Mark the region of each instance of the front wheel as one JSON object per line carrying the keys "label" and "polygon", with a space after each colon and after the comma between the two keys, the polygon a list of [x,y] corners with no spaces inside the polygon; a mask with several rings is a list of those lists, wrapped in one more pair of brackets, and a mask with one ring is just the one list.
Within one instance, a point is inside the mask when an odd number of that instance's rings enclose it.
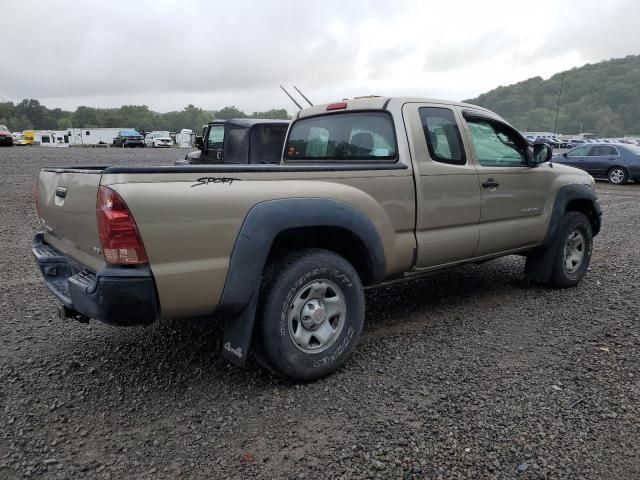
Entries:
{"label": "front wheel", "polygon": [[350,263],[342,257],[329,251],[320,249],[305,249],[288,256],[267,268],[266,282],[261,295],[257,331],[254,340],[258,360],[266,367],[282,375],[301,381],[315,380],[334,371],[348,359],[359,338],[364,320],[365,309],[363,288],[359,275]]}
{"label": "front wheel", "polygon": [[548,286],[556,288],[567,288],[577,286],[585,275],[589,266],[592,253],[593,235],[590,221],[583,213],[571,211],[566,213],[560,221],[554,240],[542,251],[535,255],[530,256],[527,260],[526,270],[531,278],[535,278],[537,271],[543,271],[550,268],[550,276],[541,282]]}
{"label": "front wheel", "polygon": [[620,167],[613,167],[608,173],[608,178],[610,183],[617,185],[621,185],[627,183],[628,179],[628,173],[624,168]]}

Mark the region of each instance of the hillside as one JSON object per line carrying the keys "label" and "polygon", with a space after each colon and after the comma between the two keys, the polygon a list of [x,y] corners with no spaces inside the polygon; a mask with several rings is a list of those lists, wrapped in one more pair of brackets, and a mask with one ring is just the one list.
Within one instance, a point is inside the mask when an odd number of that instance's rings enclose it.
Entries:
{"label": "hillside", "polygon": [[[640,54],[587,65],[566,71],[559,110],[557,132],[564,133],[591,132],[603,136],[640,135]],[[466,102],[485,107],[498,113],[519,129],[523,131],[553,131],[562,71],[547,80],[535,77],[513,85],[499,87]]]}

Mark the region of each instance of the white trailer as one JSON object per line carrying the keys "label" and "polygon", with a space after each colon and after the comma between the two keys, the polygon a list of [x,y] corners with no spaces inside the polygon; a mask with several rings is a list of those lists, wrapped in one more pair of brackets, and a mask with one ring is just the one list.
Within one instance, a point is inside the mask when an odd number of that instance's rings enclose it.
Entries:
{"label": "white trailer", "polygon": [[176,134],[175,138],[178,148],[192,148],[195,143],[195,135],[191,129],[183,129],[178,133]]}
{"label": "white trailer", "polygon": [[121,130],[133,130],[133,128],[127,127],[121,127],[119,128],[72,128],[69,130],[71,134],[71,145],[112,145],[114,139]]}
{"label": "white trailer", "polygon": [[34,132],[35,143],[41,146],[48,147],[70,147],[70,138],[71,136],[69,131],[40,130]]}

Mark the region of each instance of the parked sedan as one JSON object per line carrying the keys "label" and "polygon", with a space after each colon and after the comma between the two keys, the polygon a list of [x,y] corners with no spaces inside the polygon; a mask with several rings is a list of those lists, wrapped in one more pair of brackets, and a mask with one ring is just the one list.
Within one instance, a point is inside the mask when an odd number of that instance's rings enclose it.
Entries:
{"label": "parked sedan", "polygon": [[135,130],[124,130],[117,133],[119,134],[113,139],[113,147],[145,147],[143,136]]}
{"label": "parked sedan", "polygon": [[612,184],[624,184],[629,180],[640,181],[640,147],[632,145],[622,144],[613,145],[607,144],[589,144],[580,146],[553,158],[552,162],[576,167],[586,171],[596,178],[607,178]]}
{"label": "parked sedan", "polygon": [[13,136],[6,126],[2,125],[0,125],[0,145],[7,146],[13,146],[14,142],[13,141]]}

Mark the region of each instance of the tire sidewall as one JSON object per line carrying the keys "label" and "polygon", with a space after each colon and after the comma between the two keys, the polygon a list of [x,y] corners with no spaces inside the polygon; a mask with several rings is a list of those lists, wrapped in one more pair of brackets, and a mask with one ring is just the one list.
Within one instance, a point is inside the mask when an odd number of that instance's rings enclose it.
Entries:
{"label": "tire sidewall", "polygon": [[[263,350],[273,368],[281,374],[300,380],[312,380],[327,375],[335,370],[346,361],[358,341],[363,324],[365,311],[362,284],[355,270],[347,261],[331,253],[316,250],[317,253],[303,257],[290,266],[279,276],[277,284],[273,286],[266,301],[263,317]],[[316,354],[305,353],[296,346],[290,336],[288,323],[291,305],[300,289],[310,282],[322,279],[332,281],[342,292],[346,306],[345,322],[339,336],[329,348]]]}
{"label": "tire sidewall", "polygon": [[[582,279],[589,267],[593,248],[593,236],[590,223],[586,216],[580,213],[571,212],[566,217],[558,233],[556,257],[556,264],[554,270],[555,283],[561,287],[569,287],[577,285]],[[564,249],[568,236],[577,229],[583,236],[586,244],[586,250],[580,268],[574,272],[570,273],[565,270],[564,265]]]}

